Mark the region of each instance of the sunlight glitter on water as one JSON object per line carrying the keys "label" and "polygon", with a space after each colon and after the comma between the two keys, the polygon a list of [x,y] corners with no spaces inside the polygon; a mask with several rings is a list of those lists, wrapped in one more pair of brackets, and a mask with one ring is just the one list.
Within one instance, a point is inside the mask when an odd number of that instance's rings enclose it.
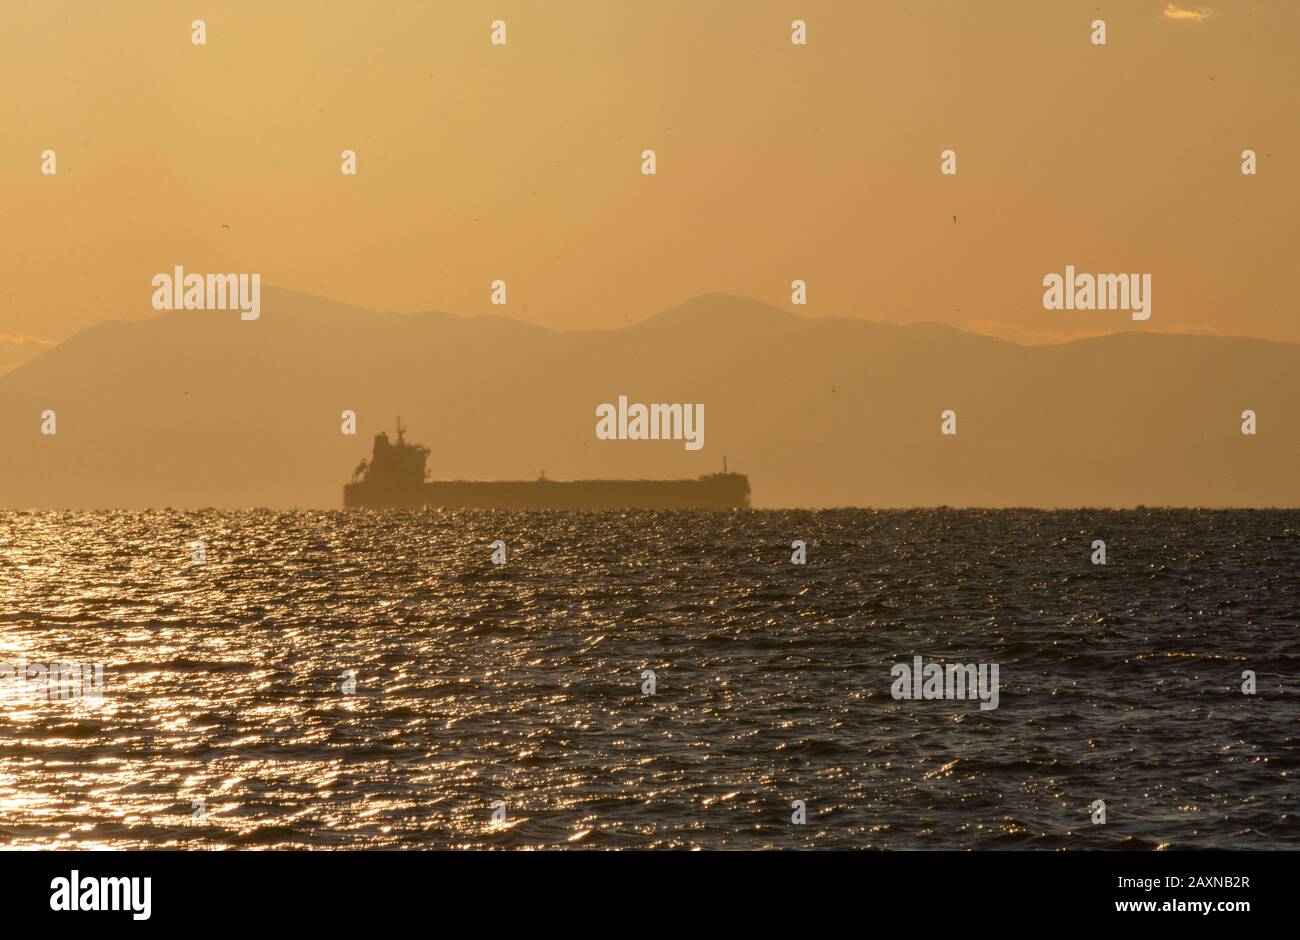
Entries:
{"label": "sunlight glitter on water", "polygon": [[[1297,718],[1276,707],[1286,676],[1294,676],[1300,517],[1296,512],[931,512],[572,513],[0,513],[0,662],[102,664],[104,700],[0,701],[0,831],[10,847],[817,847],[1293,847]],[[928,660],[1001,663],[1002,703],[996,710],[890,697],[890,665],[923,653]],[[1105,529],[1112,549],[1143,562],[1097,569],[1086,562],[1093,533]],[[1088,825],[1098,779],[1118,825]],[[488,544],[505,533],[511,548],[507,566],[490,565]],[[1239,694],[1245,663],[1260,676],[1259,696]],[[809,543],[808,565],[788,564],[792,537]],[[790,826],[792,800],[806,802],[808,825]],[[192,565],[189,544],[203,537],[207,563]]]}

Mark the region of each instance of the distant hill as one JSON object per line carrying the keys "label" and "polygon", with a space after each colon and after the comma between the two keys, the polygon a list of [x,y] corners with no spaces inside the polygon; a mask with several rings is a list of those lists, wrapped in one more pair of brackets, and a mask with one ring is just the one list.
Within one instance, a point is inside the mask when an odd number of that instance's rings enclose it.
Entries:
{"label": "distant hill", "polygon": [[[846,319],[796,317],[755,300],[717,294],[696,298],[647,321],[618,330],[558,332],[501,317],[379,313],[285,290],[266,288],[260,320],[244,322],[235,312],[177,311],[141,322],[102,322],[0,377],[0,506],[11,508],[276,507],[337,508],[350,472],[400,413],[412,440],[429,446],[434,478],[551,478],[692,476],[720,469],[724,453],[733,469],[750,475],[755,506],[1070,506],[1095,505],[1300,506],[1300,345],[1208,336],[1127,333],[1051,346],[1025,347],[932,324],[901,326]],[[622,394],[634,401],[705,403],[705,448],[693,453],[674,441],[597,441],[595,407]],[[340,412],[349,407],[359,414],[358,436],[340,434]],[[1240,413],[1249,407],[1258,413],[1259,435],[1242,436]],[[957,411],[958,436],[940,436],[940,412]],[[40,435],[40,413],[56,410],[58,435]]]}

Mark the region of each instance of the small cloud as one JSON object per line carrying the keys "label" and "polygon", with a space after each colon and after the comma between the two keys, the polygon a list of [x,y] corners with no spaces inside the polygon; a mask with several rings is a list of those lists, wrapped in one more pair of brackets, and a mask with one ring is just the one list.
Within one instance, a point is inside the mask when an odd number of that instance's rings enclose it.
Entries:
{"label": "small cloud", "polygon": [[980,335],[1007,340],[1023,346],[1054,345],[1115,334],[1119,332],[1150,333],[1162,333],[1184,335],[1202,335],[1218,336],[1225,335],[1213,327],[1178,323],[1160,327],[1150,327],[1137,330],[1112,329],[1088,330],[1063,330],[1039,329],[991,320],[967,321],[960,326],[963,330]]}
{"label": "small cloud", "polygon": [[1023,346],[1052,345],[1082,339],[1106,335],[1107,331],[1101,330],[1089,331],[1047,330],[1023,327],[1008,323],[990,320],[967,321],[960,327],[968,332],[990,337],[1007,340]]}
{"label": "small cloud", "polygon": [[4,374],[26,361],[57,345],[52,341],[29,335],[0,333],[0,374]]}
{"label": "small cloud", "polygon": [[1162,16],[1165,20],[1188,22],[1203,22],[1212,16],[1213,11],[1208,8],[1202,8],[1198,10],[1183,9],[1172,3],[1168,3],[1162,12]]}

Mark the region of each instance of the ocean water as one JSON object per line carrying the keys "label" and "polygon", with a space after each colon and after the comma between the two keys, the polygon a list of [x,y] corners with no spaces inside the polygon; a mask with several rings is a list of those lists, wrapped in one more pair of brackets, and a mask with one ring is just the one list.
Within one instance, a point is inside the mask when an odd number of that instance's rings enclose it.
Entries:
{"label": "ocean water", "polygon": [[[1300,511],[858,511],[697,513],[307,512],[0,513],[0,662],[102,664],[102,697],[48,701],[12,682],[0,704],[0,843],[10,847],[368,848],[832,848],[921,849],[1300,848],[1296,803],[1300,756]],[[982,711],[977,700],[895,700],[891,667],[919,656],[945,663],[999,664],[999,707]],[[507,564],[491,565],[490,541],[507,542]],[[790,563],[792,539],[807,541],[807,564]],[[1105,539],[1108,564],[1091,565],[1093,539]],[[1246,669],[1257,673],[1257,694],[1240,691]],[[806,824],[791,823],[794,800],[805,802]],[[206,563],[192,563],[193,540],[205,541]],[[1093,801],[1105,801],[1106,823],[1091,822]],[[655,694],[644,694],[644,671],[655,672]]]}

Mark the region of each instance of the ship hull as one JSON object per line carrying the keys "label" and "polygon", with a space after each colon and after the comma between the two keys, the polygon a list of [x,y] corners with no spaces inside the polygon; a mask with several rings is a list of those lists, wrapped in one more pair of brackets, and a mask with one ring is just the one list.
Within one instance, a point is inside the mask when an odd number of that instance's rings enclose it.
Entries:
{"label": "ship hull", "polygon": [[729,473],[681,480],[493,481],[436,481],[403,488],[378,487],[365,482],[348,484],[344,489],[344,508],[405,508],[544,510],[665,509],[724,510],[749,507],[749,483],[745,475]]}

